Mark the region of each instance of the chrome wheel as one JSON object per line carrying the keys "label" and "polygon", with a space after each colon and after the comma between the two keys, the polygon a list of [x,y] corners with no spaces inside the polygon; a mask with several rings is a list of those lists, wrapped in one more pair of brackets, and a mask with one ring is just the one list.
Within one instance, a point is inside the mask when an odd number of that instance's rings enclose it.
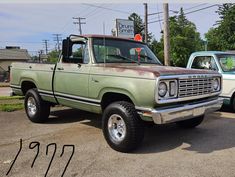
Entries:
{"label": "chrome wheel", "polygon": [[113,141],[118,143],[122,141],[125,138],[126,134],[126,125],[123,119],[120,115],[114,114],[110,116],[108,120],[108,131],[110,136]]}
{"label": "chrome wheel", "polygon": [[36,102],[34,98],[33,97],[29,97],[27,101],[27,111],[30,116],[34,116],[35,115],[37,111]]}

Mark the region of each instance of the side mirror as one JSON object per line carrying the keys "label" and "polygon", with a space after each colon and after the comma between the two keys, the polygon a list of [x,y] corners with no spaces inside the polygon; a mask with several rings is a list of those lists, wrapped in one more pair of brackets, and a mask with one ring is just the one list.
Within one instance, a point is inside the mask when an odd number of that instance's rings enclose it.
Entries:
{"label": "side mirror", "polygon": [[70,39],[68,38],[66,39],[64,39],[62,43],[62,52],[63,58],[69,58],[70,55],[71,57],[72,53],[72,43]]}

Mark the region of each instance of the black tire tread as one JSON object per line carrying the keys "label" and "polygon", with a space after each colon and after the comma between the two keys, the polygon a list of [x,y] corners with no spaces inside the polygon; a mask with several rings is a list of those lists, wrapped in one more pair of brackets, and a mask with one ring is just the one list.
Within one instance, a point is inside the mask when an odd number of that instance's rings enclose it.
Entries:
{"label": "black tire tread", "polygon": [[108,136],[106,133],[107,130],[104,130],[105,125],[104,116],[107,114],[105,110],[104,112],[103,119],[103,123],[102,125],[105,138],[109,145],[114,149],[121,152],[129,152],[137,148],[142,141],[144,137],[144,134],[143,125],[140,118],[135,109],[133,105],[133,104],[130,103],[125,101],[119,101],[111,104],[107,107],[108,109],[112,107],[117,107],[119,106],[126,114],[128,118],[127,123],[128,121],[130,134],[131,135],[128,140],[122,144],[117,146],[118,145],[113,144],[107,137]]}
{"label": "black tire tread", "polygon": [[[47,102],[42,100],[36,88],[34,88],[29,90],[28,90],[25,96],[25,110],[28,117],[32,122],[37,123],[41,123],[45,122],[48,118],[50,113],[50,104]],[[36,102],[38,111],[34,117],[30,117],[27,112],[27,99],[31,94],[34,98]]]}

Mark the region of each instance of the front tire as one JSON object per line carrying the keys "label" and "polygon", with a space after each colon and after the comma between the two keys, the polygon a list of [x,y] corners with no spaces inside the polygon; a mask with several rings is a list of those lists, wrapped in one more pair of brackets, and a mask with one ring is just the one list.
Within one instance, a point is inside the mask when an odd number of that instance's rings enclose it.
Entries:
{"label": "front tire", "polygon": [[144,137],[144,129],[141,120],[134,107],[133,104],[123,101],[118,101],[120,102],[115,102],[109,105],[105,110],[103,114],[102,123],[102,127],[104,136],[107,142],[111,148],[117,151],[124,152],[129,152],[135,149],[139,146],[142,141]]}
{"label": "front tire", "polygon": [[181,128],[190,129],[188,128],[193,128],[201,124],[204,119],[204,115],[190,119],[182,121],[176,122],[177,125]]}
{"label": "front tire", "polygon": [[50,105],[49,103],[42,100],[36,88],[28,90],[25,96],[25,102],[24,100],[25,109],[27,116],[32,122],[37,123],[41,123],[45,122],[48,118],[50,113]]}

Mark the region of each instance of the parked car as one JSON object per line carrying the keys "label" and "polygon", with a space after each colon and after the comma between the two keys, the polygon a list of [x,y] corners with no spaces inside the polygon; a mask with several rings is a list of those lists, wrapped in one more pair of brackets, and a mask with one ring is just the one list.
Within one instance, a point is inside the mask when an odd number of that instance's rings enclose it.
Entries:
{"label": "parked car", "polygon": [[202,52],[198,52],[192,53],[188,61],[187,68],[201,69],[212,70],[216,71],[222,74],[223,82],[223,87],[221,95],[222,98],[224,98],[224,104],[227,105],[231,106],[234,112],[235,110],[235,53],[230,52],[214,51],[200,51]]}
{"label": "parked car", "polygon": [[[163,66],[145,43],[110,36],[88,35],[80,36],[72,35],[63,41],[63,48],[61,56],[56,64],[38,63],[13,63],[11,71],[11,86],[14,92],[19,95],[25,95],[25,108],[28,118],[33,122],[42,122],[46,121],[49,115],[51,105],[59,104],[91,112],[102,114],[102,127],[104,136],[107,142],[113,149],[123,152],[128,152],[136,148],[142,142],[144,135],[144,120],[158,124],[175,123],[181,127],[186,128],[192,128],[198,126],[203,120],[205,114],[220,109],[223,100],[218,97],[221,92],[221,75],[215,71],[197,70]],[[209,88],[208,85],[214,86]]]}

